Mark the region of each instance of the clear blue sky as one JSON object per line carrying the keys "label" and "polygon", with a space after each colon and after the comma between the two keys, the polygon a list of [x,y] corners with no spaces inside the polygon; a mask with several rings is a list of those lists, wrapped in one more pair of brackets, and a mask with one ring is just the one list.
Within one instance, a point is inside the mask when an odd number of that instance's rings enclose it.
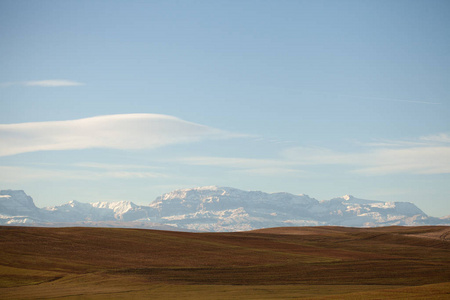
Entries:
{"label": "clear blue sky", "polygon": [[208,185],[230,186],[247,190],[282,191],[307,194],[320,200],[351,194],[360,198],[390,201],[411,201],[432,216],[450,215],[450,1],[95,1],[2,1],[0,6],[0,189],[22,189],[32,196],[38,206],[58,205],[74,199],[82,202],[128,200],[145,205],[161,194],[174,189]]}

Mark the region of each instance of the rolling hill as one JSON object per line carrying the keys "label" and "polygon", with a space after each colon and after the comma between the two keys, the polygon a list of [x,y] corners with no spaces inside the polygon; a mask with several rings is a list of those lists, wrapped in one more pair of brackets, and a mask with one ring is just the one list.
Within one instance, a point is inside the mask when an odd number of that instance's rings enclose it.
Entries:
{"label": "rolling hill", "polygon": [[0,230],[0,293],[3,299],[38,299],[59,298],[76,299],[82,297],[97,299],[122,299],[137,298],[168,299],[182,296],[186,299],[267,299],[310,298],[377,299],[381,298],[400,299],[421,299],[425,298],[446,299],[450,291],[450,227],[443,226],[359,228],[337,227],[291,227],[262,229],[254,231],[227,233],[201,233],[132,229],[106,228],[50,228],[2,226]]}

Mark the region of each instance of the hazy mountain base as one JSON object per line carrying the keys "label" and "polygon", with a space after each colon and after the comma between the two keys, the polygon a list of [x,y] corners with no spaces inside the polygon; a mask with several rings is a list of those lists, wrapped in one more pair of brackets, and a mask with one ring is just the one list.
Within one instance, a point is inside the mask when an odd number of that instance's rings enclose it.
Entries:
{"label": "hazy mountain base", "polygon": [[279,228],[237,233],[190,233],[129,229],[0,227],[0,292],[2,299],[88,298],[93,299],[140,299],[144,298],[159,299],[181,298],[186,299],[276,299],[299,298],[340,299],[448,299],[450,291],[450,248],[449,239],[450,227],[389,227],[366,229],[326,227]]}
{"label": "hazy mountain base", "polygon": [[436,218],[428,216],[411,202],[388,202],[358,199],[349,195],[325,201],[320,201],[305,195],[294,195],[286,193],[277,193],[249,192],[231,188],[213,186],[173,191],[159,197],[148,206],[140,206],[128,201],[84,203],[74,201],[58,206],[39,209],[35,206],[32,199],[22,191],[0,190],[0,224],[7,225],[52,226],[94,226],[148,228],[171,230],[210,231],[243,231],[261,228],[289,226],[309,226],[332,225],[360,227],[402,225],[435,225],[450,224],[450,218]]}

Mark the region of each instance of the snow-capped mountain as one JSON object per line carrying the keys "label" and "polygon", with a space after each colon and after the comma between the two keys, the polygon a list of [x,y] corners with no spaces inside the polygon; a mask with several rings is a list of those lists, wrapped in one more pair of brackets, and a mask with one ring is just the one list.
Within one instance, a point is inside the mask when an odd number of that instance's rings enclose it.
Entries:
{"label": "snow-capped mountain", "polygon": [[267,193],[251,191],[244,191],[232,188],[211,186],[191,189],[177,190],[159,197],[149,205],[159,212],[153,219],[157,222],[190,229],[210,231],[230,231],[283,226],[305,226],[328,225],[353,226],[359,227],[366,226],[445,224],[450,223],[441,219],[429,217],[414,204],[407,202],[389,202],[359,199],[349,195],[329,200],[319,201],[306,195],[295,195],[287,193]]}
{"label": "snow-capped mountain", "polygon": [[32,198],[25,194],[25,192],[20,190],[17,191],[13,190],[0,190],[0,224],[7,224],[10,222],[19,224],[32,223],[39,219],[40,209],[36,207],[34,203]]}
{"label": "snow-capped mountain", "polygon": [[131,227],[171,229],[171,226],[181,230],[216,231],[235,231],[284,226],[302,226],[333,225],[362,227],[369,226],[404,225],[433,225],[450,224],[450,218],[434,218],[428,216],[414,204],[407,202],[389,202],[359,199],[349,195],[329,200],[319,201],[306,195],[295,195],[287,193],[267,193],[256,191],[245,191],[233,188],[212,186],[178,190],[162,195],[147,206],[137,205],[128,201],[84,203],[74,201],[58,206],[39,209],[34,205],[33,200],[22,191],[0,190],[0,224],[13,225],[28,225],[63,226],[67,225]]}
{"label": "snow-capped mountain", "polygon": [[58,206],[44,208],[48,216],[51,220],[55,220],[59,222],[98,221],[133,221],[148,218],[148,207],[139,206],[129,201],[108,202],[83,203],[76,201],[70,201],[69,203]]}
{"label": "snow-capped mountain", "polygon": [[271,194],[260,192],[248,192],[232,188],[211,186],[191,189],[178,190],[162,195],[149,205],[158,211],[156,217],[159,222],[196,230],[217,231],[251,230],[257,228],[284,226],[280,221],[292,219],[294,215],[296,220],[305,220],[304,225],[318,225],[307,218],[307,208],[317,205],[318,201],[305,195],[298,196],[286,193],[275,193]]}
{"label": "snow-capped mountain", "polygon": [[37,208],[34,203],[31,197],[27,196],[24,191],[4,190],[0,190],[0,225],[52,226],[59,226],[57,227],[72,226],[119,227],[132,227],[171,230],[178,229],[163,224],[159,224],[154,222],[148,218],[148,213],[154,210],[146,206],[140,206],[128,201],[108,202],[83,203],[76,201],[71,201],[65,204],[53,207]]}

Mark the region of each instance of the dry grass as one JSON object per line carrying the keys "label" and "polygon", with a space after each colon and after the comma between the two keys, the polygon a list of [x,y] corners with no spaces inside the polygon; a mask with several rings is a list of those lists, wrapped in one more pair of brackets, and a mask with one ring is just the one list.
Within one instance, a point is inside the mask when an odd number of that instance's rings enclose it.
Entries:
{"label": "dry grass", "polygon": [[450,296],[450,243],[446,238],[450,227],[440,226],[424,227],[389,227],[368,229],[336,227],[314,227],[276,228],[236,233],[194,233],[131,229],[95,228],[48,228],[0,227],[0,298],[9,299],[75,297],[128,299],[135,298],[169,299],[174,297],[188,299],[281,299],[315,297],[337,297],[353,299],[400,298],[423,297],[430,294],[434,298]]}

